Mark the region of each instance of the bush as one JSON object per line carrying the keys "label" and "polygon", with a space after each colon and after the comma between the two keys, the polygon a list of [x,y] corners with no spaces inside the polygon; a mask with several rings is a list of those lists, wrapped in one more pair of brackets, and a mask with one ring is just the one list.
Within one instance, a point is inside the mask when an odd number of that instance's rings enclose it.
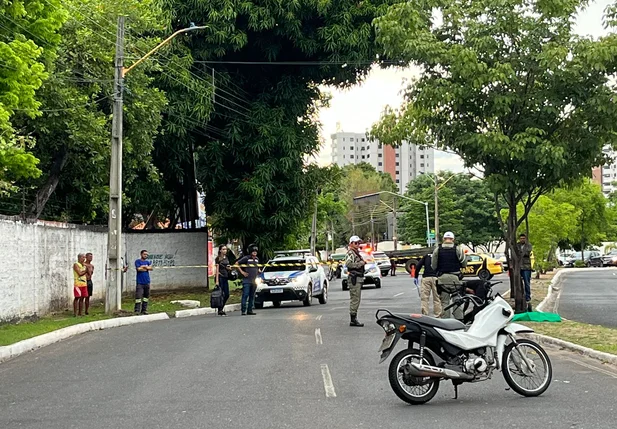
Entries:
{"label": "bush", "polygon": [[575,261],[574,266],[576,268],[585,268],[586,266],[584,262],[582,261]]}

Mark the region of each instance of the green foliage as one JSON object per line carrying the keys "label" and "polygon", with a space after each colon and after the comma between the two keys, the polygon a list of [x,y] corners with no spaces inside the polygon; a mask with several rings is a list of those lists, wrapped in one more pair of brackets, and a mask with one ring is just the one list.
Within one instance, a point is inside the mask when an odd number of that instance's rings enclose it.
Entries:
{"label": "green foliage", "polygon": [[[36,94],[42,109],[42,115],[34,120],[22,115],[17,123],[36,138],[37,145],[32,151],[41,161],[40,166],[44,173],[38,180],[21,181],[20,185],[31,190],[27,196],[31,216],[61,219],[82,222],[106,223],[107,218],[113,85],[116,22],[118,14],[126,15],[127,56],[134,57],[157,43],[157,39],[150,36],[151,32],[161,29],[161,19],[152,5],[152,1],[137,1],[67,0],[62,3],[71,16],[60,31],[62,38],[58,46],[58,54],[48,65],[51,74]],[[152,84],[154,80],[145,73],[156,72],[157,67],[147,63],[129,72],[126,78],[124,118],[123,165],[123,179],[125,191],[124,206],[127,220],[131,222],[131,213],[150,212],[150,208],[164,197],[160,174],[152,165],[153,139],[158,133],[166,100],[164,94]]]}
{"label": "green foliage", "polygon": [[587,180],[575,187],[555,190],[551,196],[556,203],[572,205],[575,216],[572,223],[573,227],[568,235],[562,237],[562,241],[566,241],[572,245],[575,249],[584,249],[592,245],[599,245],[607,239],[606,232],[608,228],[607,207],[607,200],[603,195],[600,187]]}
{"label": "green foliage", "polygon": [[[491,196],[491,191],[483,180],[473,180],[467,175],[448,172],[440,172],[437,176],[439,204],[439,221],[441,234],[449,230],[454,232],[458,242],[469,244],[473,249],[480,245],[490,252],[493,242],[501,242],[501,233]],[[414,244],[426,244],[426,220],[425,209],[421,204],[410,202],[405,202],[404,213],[400,223],[400,240]],[[422,175],[409,183],[408,188],[405,195],[420,201],[427,201],[429,205],[429,222],[432,230],[434,226],[434,198],[435,182],[428,176]]]}
{"label": "green foliage", "polygon": [[32,118],[38,117],[40,105],[35,96],[36,91],[48,75],[44,64],[45,60],[53,57],[59,38],[57,32],[66,17],[66,12],[60,8],[58,0],[18,0],[0,2],[0,196],[14,190],[13,182],[22,178],[37,177],[41,172],[37,167],[37,160],[28,150],[34,141],[29,138],[18,141],[21,133],[15,129],[12,117],[19,113]]}
{"label": "green foliage", "polygon": [[[609,76],[614,73],[617,62],[617,38],[614,34],[595,40],[574,35],[572,28],[577,9],[588,2],[581,0],[542,1],[532,0],[480,0],[476,1],[429,0],[392,5],[384,16],[376,19],[377,37],[388,56],[399,56],[422,67],[424,73],[407,92],[406,101],[399,111],[389,111],[373,132],[382,142],[396,144],[403,140],[450,149],[462,156],[467,166],[479,166],[495,196],[498,213],[502,202],[509,208],[509,216],[503,227],[508,246],[513,250],[514,283],[518,310],[525,306],[517,275],[521,256],[515,246],[516,232],[539,197],[557,187],[572,183],[588,175],[593,167],[604,163],[603,144],[613,144],[617,121],[617,102]],[[609,27],[615,24],[610,18],[614,17],[614,8],[609,11]],[[523,210],[520,214],[516,207],[523,202]],[[444,22],[435,21],[440,12]]]}
{"label": "green foliage", "polygon": [[[161,0],[164,10],[168,12],[175,26],[183,27],[192,22],[210,26],[206,31],[192,34],[184,40],[195,60],[193,72],[204,81],[211,80],[214,67],[215,109],[205,126],[195,125],[169,143],[168,148],[186,148],[194,141],[198,157],[198,177],[205,194],[206,207],[213,219],[213,227],[223,235],[240,237],[243,241],[257,241],[263,249],[281,246],[290,234],[297,233],[310,216],[315,189],[319,186],[305,160],[307,156],[315,154],[319,147],[319,124],[317,120],[317,108],[326,102],[317,85],[328,84],[348,86],[357,82],[369,72],[368,60],[377,58],[371,21],[384,11],[391,0],[318,2],[278,2],[246,1],[239,3],[227,0],[216,3],[204,0]],[[318,66],[237,64],[244,61],[271,62],[323,61],[332,63]],[[171,103],[186,99],[186,92],[177,94],[167,91]],[[185,175],[176,179],[178,183],[186,182],[189,178]],[[207,65],[199,61],[221,61]]]}

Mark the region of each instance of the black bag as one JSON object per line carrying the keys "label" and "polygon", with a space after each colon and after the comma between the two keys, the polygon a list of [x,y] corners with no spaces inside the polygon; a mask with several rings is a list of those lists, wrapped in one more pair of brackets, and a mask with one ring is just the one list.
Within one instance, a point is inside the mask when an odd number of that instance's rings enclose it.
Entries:
{"label": "black bag", "polygon": [[223,307],[223,292],[221,288],[217,286],[212,292],[210,296],[210,307],[216,309]]}

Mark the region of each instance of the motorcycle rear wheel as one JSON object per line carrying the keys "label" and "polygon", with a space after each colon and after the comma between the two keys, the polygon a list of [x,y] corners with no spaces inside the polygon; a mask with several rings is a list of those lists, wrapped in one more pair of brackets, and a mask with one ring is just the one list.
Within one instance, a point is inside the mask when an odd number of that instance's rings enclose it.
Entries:
{"label": "motorcycle rear wheel", "polygon": [[[547,390],[552,380],[552,367],[551,362],[547,354],[541,346],[531,340],[523,339],[518,339],[516,343],[510,343],[505,349],[503,354],[502,371],[507,384],[516,392],[521,395],[528,397],[532,397],[539,396]],[[528,359],[533,361],[536,373],[532,375],[521,358],[519,352]],[[534,375],[539,375],[540,383],[534,383],[531,379]],[[537,359],[541,365],[536,362]],[[524,381],[530,381],[526,384]],[[517,380],[520,376],[521,380]]]}
{"label": "motorcycle rear wheel", "polygon": [[[412,349],[407,349],[401,351],[395,355],[390,363],[388,373],[390,385],[396,395],[402,400],[410,404],[415,405],[423,404],[431,400],[438,391],[440,379],[425,377],[409,377],[410,383],[405,382],[403,373],[402,372],[404,365],[410,361],[420,364],[420,354],[418,350]],[[434,366],[434,360],[430,354],[425,353],[422,360],[424,365]],[[425,382],[431,380],[426,384],[421,384],[421,382]],[[415,387],[420,392],[416,393]]]}

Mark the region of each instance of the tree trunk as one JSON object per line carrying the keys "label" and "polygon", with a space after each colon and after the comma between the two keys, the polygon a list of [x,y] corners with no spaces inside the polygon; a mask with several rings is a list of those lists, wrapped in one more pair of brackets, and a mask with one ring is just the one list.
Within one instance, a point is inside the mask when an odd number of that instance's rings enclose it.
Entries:
{"label": "tree trunk", "polygon": [[509,205],[508,220],[506,235],[507,244],[511,256],[509,264],[511,275],[510,274],[511,289],[515,303],[515,311],[517,313],[526,311],[526,303],[523,284],[521,275],[522,255],[519,250],[517,244],[517,216],[516,202],[512,201]]}
{"label": "tree trunk", "polygon": [[29,210],[29,217],[38,219],[43,211],[50,197],[55,190],[59,182],[61,172],[65,166],[68,160],[68,148],[64,145],[55,156],[50,170],[48,178],[44,185],[38,190],[34,201]]}

